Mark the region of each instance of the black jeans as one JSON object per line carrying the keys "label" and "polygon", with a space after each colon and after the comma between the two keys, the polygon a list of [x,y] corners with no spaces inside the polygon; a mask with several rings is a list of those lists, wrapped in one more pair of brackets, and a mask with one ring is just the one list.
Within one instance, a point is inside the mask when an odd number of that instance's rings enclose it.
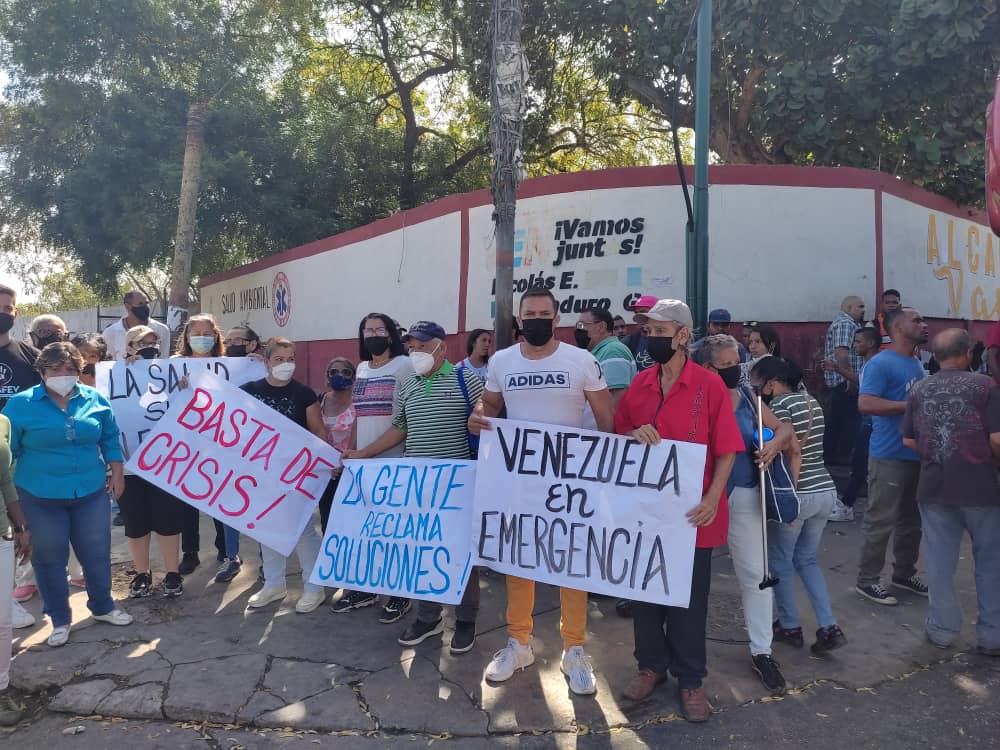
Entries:
{"label": "black jeans", "polygon": [[868,474],[869,447],[872,430],[871,418],[861,418],[858,435],[855,441],[851,457],[851,472],[849,480],[841,498],[844,505],[853,507],[858,497],[861,488],[867,486]]}
{"label": "black jeans", "polygon": [[339,475],[330,481],[327,486],[318,502],[318,505],[321,518],[321,538],[325,538],[328,523],[334,497],[340,479]]}
{"label": "black jeans", "polygon": [[182,522],[181,543],[182,553],[186,554],[191,553],[197,554],[200,549],[200,513],[194,506],[187,505]]}
{"label": "black jeans", "polygon": [[710,589],[712,548],[696,548],[694,558],[690,603],[688,608],[672,607],[636,601],[633,607],[633,620],[635,649],[634,653],[639,669],[649,669],[661,674],[669,671],[677,680],[681,689],[699,688],[706,673],[706,629],[708,598]]}
{"label": "black jeans", "polygon": [[849,454],[851,446],[844,443],[854,442],[858,434],[860,417],[857,406],[858,398],[857,391],[848,391],[848,384],[844,382],[832,389],[829,412],[825,415],[824,450],[824,461],[828,464],[835,464],[844,456]]}

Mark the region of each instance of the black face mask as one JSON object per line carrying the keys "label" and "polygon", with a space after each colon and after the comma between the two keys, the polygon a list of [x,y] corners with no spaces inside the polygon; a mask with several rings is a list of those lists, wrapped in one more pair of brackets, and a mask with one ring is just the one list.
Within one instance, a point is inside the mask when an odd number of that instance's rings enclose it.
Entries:
{"label": "black face mask", "polygon": [[247,354],[247,345],[231,345],[226,347],[226,356],[237,357],[245,357]]}
{"label": "black face mask", "polygon": [[373,356],[380,356],[388,350],[390,345],[390,340],[388,336],[374,336],[364,338],[365,349]]}
{"label": "black face mask", "polygon": [[0,335],[8,333],[14,325],[15,317],[13,314],[8,313],[0,313]]}
{"label": "black face mask", "polygon": [[538,347],[544,346],[552,339],[553,333],[553,319],[535,318],[522,320],[521,331],[522,335],[526,342],[533,346]]}
{"label": "black face mask", "polygon": [[150,314],[150,308],[148,304],[146,305],[141,305],[133,306],[131,309],[132,314],[139,320],[144,322],[149,320]]}
{"label": "black face mask", "polygon": [[762,392],[761,396],[762,402],[765,404],[770,404],[770,403],[773,399],[773,394],[763,394]]}
{"label": "black face mask", "polygon": [[158,347],[145,347],[137,351],[138,356],[143,359],[156,359],[159,355],[159,351]]}
{"label": "black face mask", "polygon": [[91,363],[89,364],[85,364],[82,369],[81,372],[82,375],[91,376],[96,376],[96,364]]}
{"label": "black face mask", "polygon": [[716,370],[728,389],[734,389],[738,387],[741,374],[741,369],[739,365],[735,365]]}
{"label": "black face mask", "polygon": [[590,341],[590,336],[586,329],[576,328],[574,331],[575,341],[579,348],[588,348]]}
{"label": "black face mask", "polygon": [[647,351],[650,357],[656,362],[660,364],[666,364],[672,359],[676,351],[673,346],[673,337],[668,337],[648,336],[646,339]]}
{"label": "black face mask", "polygon": [[64,336],[57,334],[50,335],[43,337],[39,337],[32,333],[32,337],[35,343],[35,347],[40,350],[53,343],[64,341]]}

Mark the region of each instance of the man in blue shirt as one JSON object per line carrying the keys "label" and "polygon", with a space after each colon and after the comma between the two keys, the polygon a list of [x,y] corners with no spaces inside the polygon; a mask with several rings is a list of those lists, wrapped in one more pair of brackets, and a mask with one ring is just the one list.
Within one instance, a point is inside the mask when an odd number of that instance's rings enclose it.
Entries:
{"label": "man in blue shirt", "polygon": [[886,605],[895,605],[898,601],[879,583],[890,536],[894,535],[892,586],[927,597],[927,587],[915,574],[921,539],[921,522],[916,496],[920,467],[919,456],[903,444],[901,426],[910,388],[925,376],[922,364],[914,355],[915,348],[928,340],[928,328],[919,312],[913,308],[903,307],[886,313],[885,326],[893,340],[891,346],[874,357],[865,365],[858,403],[860,414],[871,415],[873,424],[870,443],[869,484],[869,504],[863,523],[864,540],[856,590],[871,601]]}

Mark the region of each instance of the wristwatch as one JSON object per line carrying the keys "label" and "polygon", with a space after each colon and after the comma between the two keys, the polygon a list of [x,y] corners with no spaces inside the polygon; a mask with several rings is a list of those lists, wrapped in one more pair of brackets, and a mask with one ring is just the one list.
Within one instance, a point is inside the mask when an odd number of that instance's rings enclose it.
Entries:
{"label": "wristwatch", "polygon": [[16,534],[24,533],[30,531],[26,525],[12,525],[11,527],[12,531]]}

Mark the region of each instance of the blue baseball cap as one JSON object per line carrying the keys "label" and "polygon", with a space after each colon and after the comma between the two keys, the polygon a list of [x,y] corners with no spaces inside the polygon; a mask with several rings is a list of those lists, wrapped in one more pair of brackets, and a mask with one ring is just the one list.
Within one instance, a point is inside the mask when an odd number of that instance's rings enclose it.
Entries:
{"label": "blue baseball cap", "polygon": [[732,317],[729,311],[722,308],[721,308],[710,311],[708,318],[708,322],[713,323],[732,323]]}
{"label": "blue baseball cap", "polygon": [[402,337],[404,341],[410,338],[415,338],[424,342],[434,339],[445,340],[446,334],[443,328],[436,323],[429,321],[418,321],[409,328],[406,334]]}

